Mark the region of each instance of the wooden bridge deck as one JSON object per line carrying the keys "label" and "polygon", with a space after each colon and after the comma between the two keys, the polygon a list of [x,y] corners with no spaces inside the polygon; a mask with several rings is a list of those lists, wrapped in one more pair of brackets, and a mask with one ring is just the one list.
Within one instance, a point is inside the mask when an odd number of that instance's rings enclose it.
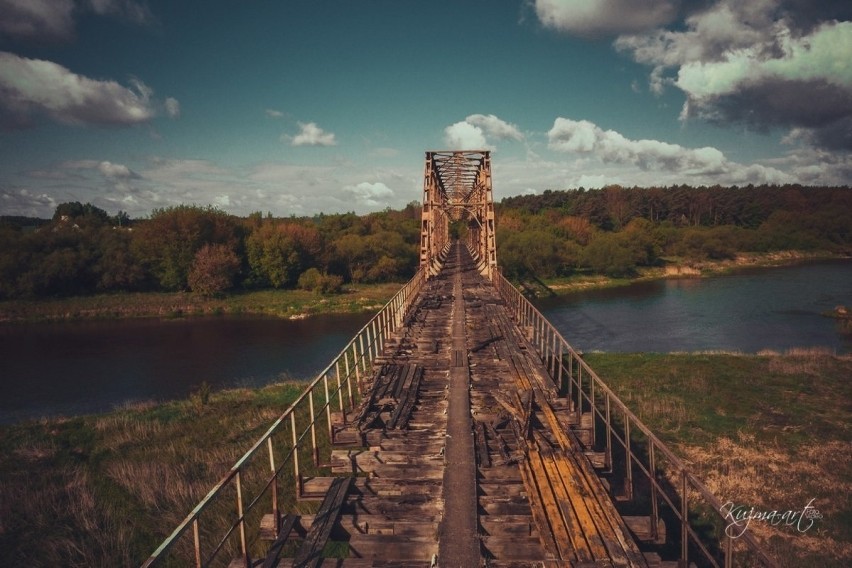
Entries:
{"label": "wooden bridge deck", "polygon": [[[332,472],[339,476],[356,474],[336,512],[329,536],[349,543],[349,559],[329,559],[293,565],[352,566],[441,566],[445,567],[502,566],[657,566],[641,553],[626,522],[620,517],[594,468],[595,455],[587,456],[583,450],[585,420],[572,412],[570,403],[562,398],[491,283],[479,275],[467,250],[459,245],[439,276],[428,281],[404,327],[386,344],[362,403],[335,426]],[[331,479],[314,479],[305,486],[321,498]],[[302,517],[301,524],[309,529],[311,519]],[[282,559],[281,567],[293,561]]]}

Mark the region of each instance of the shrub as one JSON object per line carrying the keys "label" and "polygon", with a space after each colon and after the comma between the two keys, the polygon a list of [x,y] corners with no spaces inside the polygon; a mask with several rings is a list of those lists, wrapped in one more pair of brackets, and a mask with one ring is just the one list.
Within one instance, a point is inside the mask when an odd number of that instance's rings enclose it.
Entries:
{"label": "shrub", "polygon": [[298,285],[301,289],[314,291],[319,294],[324,294],[339,293],[343,282],[343,278],[337,275],[321,273],[317,268],[311,268],[301,274],[298,280]]}
{"label": "shrub", "polygon": [[208,295],[215,295],[230,289],[233,285],[234,279],[239,270],[240,262],[235,253],[227,245],[213,244],[206,244],[196,254],[188,276],[188,283],[193,292]]}

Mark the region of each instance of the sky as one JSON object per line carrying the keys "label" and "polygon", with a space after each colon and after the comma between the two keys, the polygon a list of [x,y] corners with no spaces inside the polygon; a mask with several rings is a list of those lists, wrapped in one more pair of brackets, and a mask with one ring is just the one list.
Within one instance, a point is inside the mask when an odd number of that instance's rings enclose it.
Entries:
{"label": "sky", "polygon": [[627,186],[784,184],[852,185],[852,2],[827,0],[479,0],[416,2],[412,0],[0,0],[0,214],[50,217],[57,204],[70,201],[89,202],[114,214],[120,210],[140,219],[156,209],[181,204],[212,205],[239,216],[258,211],[282,217],[397,208],[421,199],[426,150],[490,149],[495,199],[547,190]]}

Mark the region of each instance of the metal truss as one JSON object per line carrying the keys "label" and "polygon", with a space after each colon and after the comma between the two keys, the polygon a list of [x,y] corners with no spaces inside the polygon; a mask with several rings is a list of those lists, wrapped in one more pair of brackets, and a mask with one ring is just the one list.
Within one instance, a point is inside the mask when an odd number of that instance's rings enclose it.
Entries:
{"label": "metal truss", "polygon": [[467,246],[476,261],[478,271],[489,279],[497,265],[490,152],[485,150],[454,150],[450,151],[426,151],[426,157],[421,232],[420,267],[427,271],[427,278],[436,275],[440,270],[450,246],[449,224],[460,221],[467,223]]}

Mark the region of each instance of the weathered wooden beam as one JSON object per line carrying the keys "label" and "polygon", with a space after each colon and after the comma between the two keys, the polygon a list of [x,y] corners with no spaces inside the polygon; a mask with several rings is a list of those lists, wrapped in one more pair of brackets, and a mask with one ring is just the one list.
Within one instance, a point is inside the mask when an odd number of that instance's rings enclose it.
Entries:
{"label": "weathered wooden beam", "polygon": [[348,490],[352,481],[352,477],[339,477],[333,482],[315,517],[304,542],[295,556],[293,564],[294,568],[317,568],[322,562],[322,551],[328,541],[333,526],[339,515]]}

